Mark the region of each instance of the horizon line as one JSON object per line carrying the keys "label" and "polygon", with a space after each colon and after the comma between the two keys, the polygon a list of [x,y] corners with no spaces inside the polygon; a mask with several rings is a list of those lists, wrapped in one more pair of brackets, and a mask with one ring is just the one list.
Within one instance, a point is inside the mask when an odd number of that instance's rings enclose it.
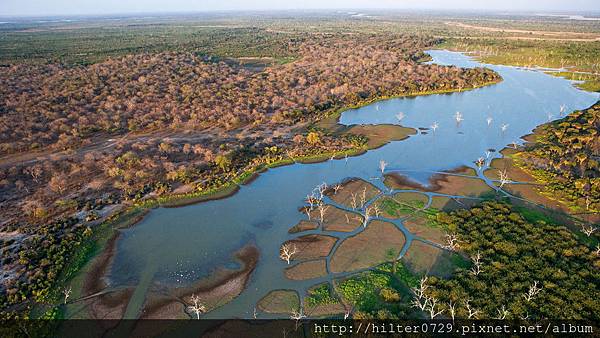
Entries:
{"label": "horizon line", "polygon": [[408,8],[386,7],[360,8],[341,8],[296,8],[284,9],[280,8],[268,9],[214,9],[202,10],[146,11],[115,12],[93,13],[67,13],[45,14],[0,14],[0,18],[14,18],[18,19],[35,18],[70,17],[87,17],[91,18],[96,17],[121,16],[144,15],[167,15],[200,14],[223,13],[266,13],[289,12],[328,12],[351,11],[380,11],[411,12],[420,12],[477,13],[502,14],[504,13],[515,14],[532,14],[541,16],[562,14],[566,15],[571,14],[577,14],[586,17],[595,17],[595,15],[600,15],[600,9],[596,10],[560,10],[512,9],[473,9],[463,8],[451,9],[429,8]]}

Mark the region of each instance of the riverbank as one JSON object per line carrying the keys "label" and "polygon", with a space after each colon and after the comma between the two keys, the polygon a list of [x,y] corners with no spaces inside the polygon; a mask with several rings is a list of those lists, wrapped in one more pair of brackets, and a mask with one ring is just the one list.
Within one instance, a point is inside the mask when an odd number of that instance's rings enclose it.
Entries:
{"label": "riverbank", "polygon": [[[367,105],[374,102],[391,98],[392,97],[383,97],[376,100],[372,100],[353,107],[346,107],[329,114],[329,118],[334,117],[335,124],[329,123],[329,127],[324,130],[328,132],[340,136],[349,134],[366,136],[370,139],[365,145],[344,151],[323,153],[302,157],[285,159],[268,164],[261,164],[239,174],[232,180],[222,186],[205,191],[174,195],[155,197],[147,200],[131,203],[121,215],[117,217],[116,222],[122,217],[127,217],[132,210],[143,210],[147,212],[151,209],[159,207],[178,207],[213,200],[226,198],[235,194],[239,189],[240,185],[247,184],[258,177],[262,172],[276,167],[298,163],[316,163],[326,161],[332,158],[341,158],[361,155],[369,150],[377,148],[392,141],[405,139],[416,132],[414,129],[392,125],[382,126],[344,126],[338,123],[339,116],[346,110]],[[404,97],[448,93],[453,92],[451,89],[432,92],[414,93],[393,97]],[[102,245],[111,234],[107,234],[100,237],[96,245]],[[318,125],[322,120],[315,123],[317,128],[324,128],[323,124]],[[88,263],[92,265],[93,257]],[[85,266],[80,271],[86,271]],[[136,222],[144,218],[140,217]]]}

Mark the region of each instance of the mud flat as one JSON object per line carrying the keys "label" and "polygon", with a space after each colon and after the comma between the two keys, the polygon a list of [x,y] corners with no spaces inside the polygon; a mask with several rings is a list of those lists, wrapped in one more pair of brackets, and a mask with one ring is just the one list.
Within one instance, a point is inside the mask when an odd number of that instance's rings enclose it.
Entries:
{"label": "mud flat", "polygon": [[301,220],[300,222],[288,230],[288,233],[292,234],[306,231],[318,229],[319,227],[319,223],[313,221]]}
{"label": "mud flat", "polygon": [[[227,303],[239,295],[245,288],[248,281],[258,262],[259,256],[259,252],[257,248],[251,245],[247,245],[234,254],[236,258],[241,264],[241,268],[235,270],[224,268],[220,268],[210,276],[198,281],[193,286],[178,288],[168,288],[160,287],[152,291],[155,291],[146,297],[146,302],[142,310],[142,314],[141,318],[174,318],[168,316],[176,314],[172,311],[180,306],[173,303],[178,303],[186,308],[188,304],[193,304],[191,299],[194,295],[199,298],[202,304],[206,307],[206,312],[223,305]],[[164,297],[165,293],[170,297]]]}
{"label": "mud flat", "polygon": [[423,186],[422,184],[413,181],[403,175],[396,173],[385,174],[385,179],[384,183],[389,187],[394,189],[409,190],[419,190],[427,192],[433,192],[452,195],[477,196],[493,190],[487,184],[480,179],[446,174],[435,174],[431,177],[427,186]]}
{"label": "mud flat", "polygon": [[360,202],[362,198],[362,194],[364,193],[366,202],[381,193],[380,190],[371,184],[361,179],[352,178],[343,182],[340,189],[335,194],[332,190],[328,191],[328,196],[335,202],[348,208],[353,208],[353,197],[356,201],[358,206],[360,206]]}
{"label": "mud flat", "polygon": [[[455,266],[453,260],[452,253],[442,249],[420,241],[416,240],[410,244],[409,249],[403,257],[402,260],[406,267],[413,273],[419,275],[431,275],[441,277],[448,277],[453,273]],[[461,258],[455,257],[454,260],[458,260]]]}
{"label": "mud flat", "polygon": [[285,242],[284,245],[292,245],[297,249],[296,254],[291,258],[294,260],[310,260],[328,256],[335,243],[338,239],[336,237],[325,235],[305,235]]}
{"label": "mud flat", "polygon": [[408,231],[409,231],[417,237],[442,245],[445,241],[446,232],[442,229],[434,226],[430,224],[429,215],[422,212],[420,212],[411,217],[403,222],[404,225]]}
{"label": "mud flat", "polygon": [[300,302],[299,297],[297,292],[293,290],[275,290],[270,292],[258,302],[257,306],[261,311],[269,313],[290,314],[294,311],[298,310],[300,306]]}
{"label": "mud flat", "polygon": [[325,260],[321,259],[317,260],[309,261],[299,263],[293,266],[286,268],[285,272],[285,276],[289,279],[294,280],[306,280],[321,277],[327,275],[326,264]]}
{"label": "mud flat", "polygon": [[326,212],[322,223],[324,231],[330,231],[351,232],[363,224],[363,218],[360,214],[343,210],[333,206],[329,206]]}
{"label": "mud flat", "polygon": [[376,265],[384,262],[393,260],[399,253],[405,244],[405,236],[394,224],[378,220],[374,220],[367,225],[366,229],[358,234],[344,240],[331,257],[330,266],[331,271],[335,273],[347,271],[352,271]]}

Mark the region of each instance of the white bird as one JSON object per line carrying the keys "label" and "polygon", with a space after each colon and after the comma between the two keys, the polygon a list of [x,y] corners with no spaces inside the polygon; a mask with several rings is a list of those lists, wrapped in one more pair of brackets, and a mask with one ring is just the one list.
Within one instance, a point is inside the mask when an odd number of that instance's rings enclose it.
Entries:
{"label": "white bird", "polygon": [[553,117],[553,114],[549,113],[547,114],[548,120],[548,121],[552,121]]}
{"label": "white bird", "polygon": [[396,116],[396,118],[399,120],[397,121],[402,121],[404,119],[405,115],[403,112],[399,112]]}
{"label": "white bird", "polygon": [[501,128],[502,132],[505,132],[507,129],[509,125],[510,124],[502,124]]}
{"label": "white bird", "polygon": [[434,122],[431,126],[431,128],[433,131],[434,133],[436,130],[439,126],[438,122]]}
{"label": "white bird", "polygon": [[566,108],[566,105],[562,104],[560,107],[560,112],[561,114],[565,112]]}
{"label": "white bird", "polygon": [[487,117],[486,122],[487,120],[487,125],[490,126],[493,120],[492,117]]}
{"label": "white bird", "polygon": [[379,106],[377,103],[376,107],[376,111],[379,111]]}

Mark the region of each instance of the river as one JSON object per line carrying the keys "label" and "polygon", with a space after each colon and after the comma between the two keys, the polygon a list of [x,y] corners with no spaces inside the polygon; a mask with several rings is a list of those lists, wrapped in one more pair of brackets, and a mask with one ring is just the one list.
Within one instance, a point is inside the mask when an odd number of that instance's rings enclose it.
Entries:
{"label": "river", "polygon": [[[475,167],[474,161],[490,149],[501,149],[531,132],[536,126],[561,117],[561,104],[565,107],[563,115],[573,110],[586,108],[598,100],[598,94],[577,90],[569,81],[536,71],[505,66],[485,65],[499,73],[504,79],[501,83],[466,92],[391,99],[344,112],[339,120],[343,124],[375,124],[392,123],[414,128],[428,128],[437,122],[436,132],[423,130],[405,140],[395,142],[357,157],[328,161],[316,164],[296,164],[270,170],[229,198],[178,208],[159,208],[151,211],[144,220],[132,228],[123,230],[117,245],[117,253],[108,279],[110,288],[135,285],[136,289],[126,313],[127,318],[137,316],[147,290],[152,285],[184,286],[200,278],[205,277],[218,266],[237,267],[230,254],[249,242],[254,243],[260,250],[259,262],[244,292],[231,302],[205,315],[206,318],[252,317],[256,302],[270,291],[276,289],[296,289],[302,295],[308,287],[333,277],[332,276],[306,281],[290,281],[283,276],[283,269],[288,265],[278,257],[280,244],[294,236],[287,233],[289,228],[305,217],[297,208],[304,204],[304,198],[317,185],[323,182],[334,184],[348,177],[360,177],[382,188],[381,173],[377,165],[382,159],[389,163],[386,172],[398,171],[424,184],[433,173],[463,166]],[[483,65],[460,53],[435,50],[429,51],[434,63],[464,67],[474,67]],[[456,120],[457,110],[464,118],[459,124]],[[405,115],[401,122],[396,117],[400,111]],[[259,318],[266,318],[267,314],[260,314]],[[342,237],[350,235],[333,233]]]}

